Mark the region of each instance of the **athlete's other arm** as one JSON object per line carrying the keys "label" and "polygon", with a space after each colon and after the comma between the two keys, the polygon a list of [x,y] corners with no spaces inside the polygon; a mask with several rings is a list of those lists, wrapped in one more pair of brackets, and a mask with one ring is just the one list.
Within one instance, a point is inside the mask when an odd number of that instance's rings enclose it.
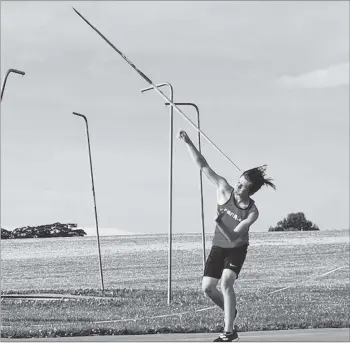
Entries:
{"label": "athlete's other arm", "polygon": [[240,238],[243,234],[247,232],[250,226],[258,219],[259,213],[257,208],[254,204],[253,206],[247,217],[248,218],[243,219],[236,227],[234,230],[229,229],[226,225],[223,224],[221,220],[223,215],[224,215],[224,212],[221,212],[215,220],[216,223],[219,229],[227,239],[231,242],[233,242]]}

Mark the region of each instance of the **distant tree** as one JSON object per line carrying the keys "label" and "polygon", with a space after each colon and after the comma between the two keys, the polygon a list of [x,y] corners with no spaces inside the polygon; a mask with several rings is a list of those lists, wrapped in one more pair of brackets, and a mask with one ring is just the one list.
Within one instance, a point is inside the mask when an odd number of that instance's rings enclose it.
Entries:
{"label": "distant tree", "polygon": [[35,238],[58,237],[65,237],[82,236],[87,235],[85,231],[81,229],[77,229],[77,224],[72,223],[66,224],[62,224],[58,222],[58,223],[36,226],[31,227],[29,226],[25,227],[17,228],[12,231],[4,230],[6,229],[1,228],[1,239],[7,239],[12,238],[16,239],[23,238]]}
{"label": "distant tree", "polygon": [[269,230],[267,230],[271,232],[276,231],[304,231],[319,230],[319,227],[317,225],[306,219],[305,214],[302,212],[298,212],[296,213],[291,213],[287,215],[287,217],[280,221],[279,221],[275,227],[270,226]]}
{"label": "distant tree", "polygon": [[1,228],[1,239],[7,239],[11,238],[11,232],[5,229]]}

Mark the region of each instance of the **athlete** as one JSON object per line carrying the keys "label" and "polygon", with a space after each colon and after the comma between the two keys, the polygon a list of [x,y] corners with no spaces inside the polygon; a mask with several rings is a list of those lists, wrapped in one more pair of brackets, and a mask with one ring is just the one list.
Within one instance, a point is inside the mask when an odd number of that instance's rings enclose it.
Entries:
{"label": "athlete", "polygon": [[[236,304],[236,298],[233,286],[236,279],[237,279],[245,260],[249,243],[249,228],[257,219],[259,215],[258,209],[251,197],[256,192],[264,185],[269,186],[275,189],[272,179],[265,177],[266,165],[245,171],[240,177],[234,187],[229,184],[225,178],[216,174],[210,167],[205,159],[199,152],[192,142],[185,131],[180,131],[179,138],[186,143],[190,153],[196,164],[208,178],[216,187],[217,191],[217,215],[215,219],[216,226],[212,243],[212,247],[206,262],[202,284],[203,291],[210,299],[224,311],[224,332],[213,342],[229,342],[238,340],[238,334],[234,327],[234,321],[237,315]],[[221,293],[217,288],[218,283],[221,278]]]}

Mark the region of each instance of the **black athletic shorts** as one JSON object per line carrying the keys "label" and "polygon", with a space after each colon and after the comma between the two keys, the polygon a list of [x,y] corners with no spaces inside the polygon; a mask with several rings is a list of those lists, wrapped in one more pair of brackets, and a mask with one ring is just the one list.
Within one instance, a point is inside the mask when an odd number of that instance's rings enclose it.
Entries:
{"label": "black athletic shorts", "polygon": [[205,265],[204,276],[212,277],[218,279],[222,278],[221,277],[224,269],[229,269],[235,272],[238,279],[238,276],[245,260],[247,252],[248,245],[246,243],[245,245],[233,248],[223,248],[216,246],[212,246],[211,250],[208,257]]}

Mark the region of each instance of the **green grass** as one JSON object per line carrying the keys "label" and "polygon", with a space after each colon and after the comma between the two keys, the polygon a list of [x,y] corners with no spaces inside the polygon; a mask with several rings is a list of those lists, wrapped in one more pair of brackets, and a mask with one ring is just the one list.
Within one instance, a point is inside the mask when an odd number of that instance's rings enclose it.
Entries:
{"label": "green grass", "polygon": [[[220,332],[223,328],[223,315],[221,310],[217,308],[199,312],[196,311],[213,305],[200,291],[191,289],[179,289],[174,291],[173,303],[169,306],[165,303],[166,291],[138,289],[130,290],[107,290],[107,295],[105,299],[88,299],[49,301],[19,300],[2,300],[2,337],[47,337],[89,335],[96,334],[141,334],[163,332]],[[237,295],[239,314],[236,324],[239,331],[292,329],[297,328],[350,327],[348,304],[350,299],[348,288],[343,286],[319,286],[313,285],[293,288],[273,295],[266,294],[273,289],[261,289],[257,292],[245,292]],[[57,293],[64,293],[92,295],[102,295],[96,290],[61,290]],[[97,323],[103,321],[123,320],[129,318],[134,320],[104,323]],[[176,314],[163,318],[152,318],[155,316]]]}
{"label": "green grass", "polygon": [[[137,334],[163,332],[217,332],[222,330],[224,313],[218,308],[199,312],[195,310],[213,306],[209,299],[205,298],[200,289],[202,269],[200,243],[197,249],[173,250],[173,302],[169,307],[166,303],[167,291],[166,250],[158,251],[135,249],[118,254],[111,248],[103,252],[106,290],[105,298],[51,301],[15,300],[2,300],[2,337],[45,337],[104,334]],[[270,234],[266,236],[270,243],[250,247],[245,265],[235,286],[237,297],[239,316],[236,323],[239,331],[292,329],[299,328],[349,327],[349,246],[348,241],[326,244],[317,238],[324,233],[312,233]],[[2,294],[21,293],[56,293],[102,296],[101,292],[95,288],[98,284],[98,270],[94,266],[95,257],[76,258],[68,255],[54,260],[49,257],[40,259],[12,259],[2,261]],[[278,244],[280,239],[288,240],[300,235],[300,244]],[[268,292],[289,286],[286,290],[269,296]],[[341,266],[346,267],[322,277],[318,276]],[[162,318],[154,318],[154,315],[176,314]],[[136,319],[128,321],[101,323],[97,322]],[[48,280],[45,284],[51,287],[43,287],[43,279]]]}

